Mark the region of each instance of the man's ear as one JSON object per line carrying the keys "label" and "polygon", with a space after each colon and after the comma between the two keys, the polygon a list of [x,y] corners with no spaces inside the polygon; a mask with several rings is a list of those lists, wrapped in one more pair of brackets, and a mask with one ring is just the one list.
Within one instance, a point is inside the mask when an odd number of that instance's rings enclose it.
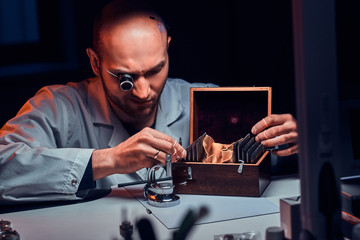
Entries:
{"label": "man's ear", "polygon": [[167,41],[167,48],[168,50],[169,46],[171,40],[171,36],[168,36]]}
{"label": "man's ear", "polygon": [[91,48],[87,48],[86,51],[89,58],[93,73],[97,76],[100,76],[100,66],[99,59],[95,51]]}

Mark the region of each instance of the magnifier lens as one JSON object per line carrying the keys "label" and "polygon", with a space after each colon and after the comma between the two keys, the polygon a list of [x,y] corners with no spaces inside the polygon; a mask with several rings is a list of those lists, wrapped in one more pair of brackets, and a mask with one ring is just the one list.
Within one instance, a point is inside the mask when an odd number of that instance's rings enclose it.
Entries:
{"label": "magnifier lens", "polygon": [[125,74],[121,77],[120,82],[121,80],[120,85],[120,86],[123,91],[128,91],[132,89],[133,87],[133,79],[130,74]]}

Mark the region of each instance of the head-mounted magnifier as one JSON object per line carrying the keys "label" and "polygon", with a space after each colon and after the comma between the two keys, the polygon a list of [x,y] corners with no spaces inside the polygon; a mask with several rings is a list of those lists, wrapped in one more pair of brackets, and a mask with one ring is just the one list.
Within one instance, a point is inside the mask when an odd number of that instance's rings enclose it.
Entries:
{"label": "head-mounted magnifier", "polygon": [[128,91],[132,89],[133,87],[133,77],[129,74],[121,74],[117,75],[104,68],[109,74],[115,77],[119,80],[120,84],[120,88],[124,91]]}

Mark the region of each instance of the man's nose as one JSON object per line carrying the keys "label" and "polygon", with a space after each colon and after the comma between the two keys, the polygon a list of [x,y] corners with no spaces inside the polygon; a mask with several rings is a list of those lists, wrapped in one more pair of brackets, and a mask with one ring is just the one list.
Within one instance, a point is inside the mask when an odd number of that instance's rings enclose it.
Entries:
{"label": "man's nose", "polygon": [[132,92],[133,95],[140,99],[145,99],[149,96],[150,92],[150,85],[148,80],[145,79],[147,78],[141,77],[140,77],[134,81],[134,86]]}

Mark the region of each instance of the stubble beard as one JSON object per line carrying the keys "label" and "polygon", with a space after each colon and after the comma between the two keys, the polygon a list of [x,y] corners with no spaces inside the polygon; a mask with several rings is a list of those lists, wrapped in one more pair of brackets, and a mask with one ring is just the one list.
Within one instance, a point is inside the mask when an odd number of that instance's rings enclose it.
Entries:
{"label": "stubble beard", "polygon": [[[127,114],[126,119],[131,119],[134,123],[138,122],[142,122],[147,120],[155,114],[157,107],[158,106],[161,93],[157,96],[154,96],[152,99],[153,103],[149,106],[137,106],[137,108],[132,108],[129,106],[135,106],[133,105],[126,104],[126,99],[122,101],[114,96],[112,96],[103,81],[103,85],[105,92],[106,96],[109,102],[111,107],[116,115],[118,116],[120,120],[124,120],[122,115],[125,114],[126,116]],[[127,100],[130,101],[132,100]]]}
{"label": "stubble beard", "polygon": [[130,105],[125,104],[127,103],[124,103],[119,100],[118,100],[113,103],[117,106],[116,107],[129,116],[135,121],[138,121],[145,120],[153,116],[153,114],[155,114],[159,100],[158,96],[154,99],[153,97],[153,103],[149,106],[144,107],[140,106],[139,106],[135,108],[131,108]]}

